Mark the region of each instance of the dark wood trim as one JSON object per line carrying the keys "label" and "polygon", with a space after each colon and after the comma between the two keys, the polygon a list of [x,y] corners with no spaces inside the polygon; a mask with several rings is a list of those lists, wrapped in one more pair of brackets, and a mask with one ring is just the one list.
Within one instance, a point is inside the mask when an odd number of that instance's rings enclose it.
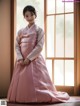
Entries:
{"label": "dark wood trim", "polygon": [[63,57],[47,57],[46,59],[58,60],[74,60],[74,58],[73,58],[69,57],[71,58],[67,57],[65,58]]}
{"label": "dark wood trim", "polygon": [[50,14],[46,14],[46,16],[58,15],[70,14],[73,14],[75,12],[64,12],[66,13],[62,13]]}
{"label": "dark wood trim", "polygon": [[77,30],[76,23],[76,4],[74,2],[74,45],[75,43],[74,48],[74,61],[75,59],[74,64],[74,95],[77,95],[77,88],[76,90],[77,86],[77,71],[76,73],[77,69],[77,39],[76,28]]}
{"label": "dark wood trim", "polygon": [[74,86],[56,86],[56,88],[58,91],[62,91],[63,93],[63,91],[68,93],[70,96],[74,96]]}
{"label": "dark wood trim", "polygon": [[76,95],[80,95],[80,3],[79,2],[75,2],[75,33],[77,38],[76,39],[76,66],[77,68],[75,73],[76,77],[76,81],[75,88]]}
{"label": "dark wood trim", "polygon": [[11,23],[10,27],[11,29],[11,33],[10,31],[11,39],[10,37],[11,43],[10,42],[11,45],[11,68],[10,79],[12,79],[12,77],[14,66],[14,41],[15,35],[14,37],[15,33],[15,31],[16,25],[15,27],[15,22],[16,10],[15,12],[16,8],[16,0],[11,0],[10,3],[11,7],[10,8],[10,12],[11,16],[10,14],[11,21],[10,19]]}

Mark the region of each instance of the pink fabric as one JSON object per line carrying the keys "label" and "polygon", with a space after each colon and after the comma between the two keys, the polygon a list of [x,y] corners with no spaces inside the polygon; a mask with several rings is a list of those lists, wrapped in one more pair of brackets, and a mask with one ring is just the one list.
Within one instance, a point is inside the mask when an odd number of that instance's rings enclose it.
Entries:
{"label": "pink fabric", "polygon": [[[54,84],[52,83],[47,69],[44,58],[43,57],[40,53],[39,56],[32,61],[31,62],[27,67],[27,65],[23,66],[22,67],[19,63],[18,65],[17,58],[15,64],[12,78],[8,92],[7,97],[8,101],[17,102],[47,102],[69,102],[73,101],[72,102],[76,101],[76,99],[70,97],[67,92],[63,92],[57,91]],[[27,58],[26,57],[34,48],[36,44],[37,34],[35,33],[31,34],[33,35],[26,36],[28,35],[22,37],[20,44],[21,50],[21,52],[23,56],[23,58]],[[28,34],[28,29],[26,30],[27,32]],[[80,99],[79,100],[80,102]]]}

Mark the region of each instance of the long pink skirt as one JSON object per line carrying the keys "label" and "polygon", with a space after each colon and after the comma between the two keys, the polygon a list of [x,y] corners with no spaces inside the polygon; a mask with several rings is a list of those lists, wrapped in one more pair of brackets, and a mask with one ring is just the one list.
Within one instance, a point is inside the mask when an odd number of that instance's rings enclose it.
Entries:
{"label": "long pink skirt", "polygon": [[[31,102],[50,102],[48,103],[57,102],[70,102],[70,101],[74,102],[77,100],[73,98],[70,98],[70,97],[67,92],[61,92],[56,90],[55,86],[51,81],[48,71],[46,67],[45,61],[42,55],[40,54],[38,58],[37,58],[33,61],[27,66],[28,65],[23,66],[19,64],[18,63],[16,60],[14,69],[13,74],[13,75],[10,86],[9,88],[7,97],[8,101],[13,102],[21,102],[25,103],[26,101],[26,103]],[[80,102],[80,99],[79,100]]]}

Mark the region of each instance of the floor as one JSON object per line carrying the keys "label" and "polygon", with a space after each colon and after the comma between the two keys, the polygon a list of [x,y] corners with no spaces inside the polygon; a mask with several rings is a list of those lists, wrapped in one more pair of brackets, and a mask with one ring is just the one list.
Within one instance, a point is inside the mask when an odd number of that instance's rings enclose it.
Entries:
{"label": "floor", "polygon": [[8,103],[7,106],[80,106],[80,103],[78,102],[76,103],[62,103],[52,104],[54,103],[50,104],[45,103],[47,104],[16,104]]}
{"label": "floor", "polygon": [[56,104],[52,103],[32,103],[34,104],[30,103],[11,103],[6,101],[6,99],[0,99],[0,106],[80,106],[80,102],[68,103],[54,103]]}

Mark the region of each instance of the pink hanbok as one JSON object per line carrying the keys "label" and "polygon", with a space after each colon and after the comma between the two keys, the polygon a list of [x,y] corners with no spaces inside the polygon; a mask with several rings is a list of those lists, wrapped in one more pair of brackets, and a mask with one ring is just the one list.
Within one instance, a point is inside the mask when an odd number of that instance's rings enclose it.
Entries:
{"label": "pink hanbok", "polygon": [[[11,82],[9,88],[7,96],[8,101],[13,102],[22,102],[20,103],[37,102],[39,103],[44,102],[50,102],[48,103],[57,102],[69,102],[71,99],[67,92],[65,92],[57,91],[54,84],[52,82],[49,75],[48,70],[46,66],[45,60],[44,59],[41,53],[42,49],[43,49],[44,39],[44,33],[43,29],[38,26],[34,23],[30,28],[27,25],[26,27],[19,30],[16,39],[15,47],[16,53],[16,59],[13,74]],[[28,65],[20,65],[18,62],[19,59],[24,59],[27,58],[31,60],[30,64]],[[73,100],[74,102],[74,99]]]}

